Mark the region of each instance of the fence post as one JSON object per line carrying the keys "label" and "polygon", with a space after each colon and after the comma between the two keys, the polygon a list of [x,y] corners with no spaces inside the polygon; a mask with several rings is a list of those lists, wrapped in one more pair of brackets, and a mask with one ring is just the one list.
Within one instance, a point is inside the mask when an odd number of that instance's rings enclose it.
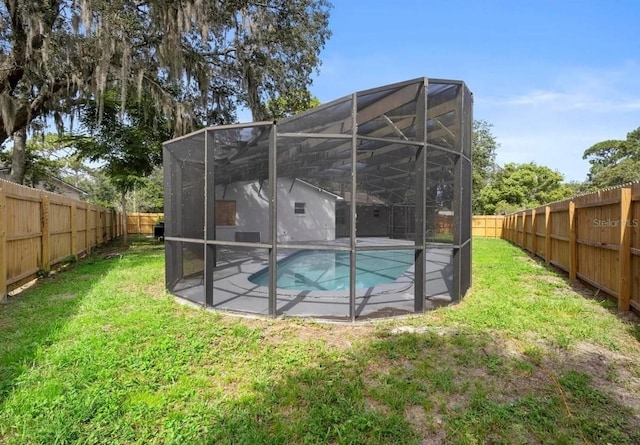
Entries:
{"label": "fence post", "polygon": [[545,206],[545,263],[549,266],[551,259],[551,210],[550,206]]}
{"label": "fence post", "polygon": [[509,241],[513,243],[514,243],[515,235],[515,230],[514,225],[515,227],[513,215],[510,215],[509,218]]}
{"label": "fence post", "polygon": [[532,240],[532,253],[534,257],[535,257],[537,249],[537,245],[536,224],[536,212],[537,208],[533,208],[532,210],[531,208],[531,212]]}
{"label": "fence post", "polygon": [[513,214],[509,216],[509,240],[511,243],[515,243],[515,234],[516,236],[515,229],[515,225],[514,216]]}
{"label": "fence post", "polygon": [[506,216],[504,216],[502,220],[502,225],[501,238],[509,240],[508,239],[508,228],[509,230],[508,221],[508,217]]}
{"label": "fence post", "polygon": [[106,243],[110,240],[111,222],[111,221],[109,217],[109,211],[104,210],[104,222],[105,220],[103,232],[104,234],[104,240],[102,240]]}
{"label": "fence post", "polygon": [[91,212],[92,216],[93,223],[92,226],[93,234],[91,242],[92,246],[97,247],[98,245],[98,227],[99,217],[97,207],[92,206]]}
{"label": "fence post", "polygon": [[141,232],[141,216],[138,212],[138,214],[136,214],[137,222],[137,233],[140,234]]}
{"label": "fence post", "polygon": [[525,250],[527,250],[526,241],[526,211],[522,211],[521,213],[522,219],[522,228],[521,247]]}
{"label": "fence post", "polygon": [[619,262],[620,271],[619,280],[619,289],[618,308],[624,311],[628,311],[630,307],[631,279],[631,223],[630,218],[632,201],[631,188],[620,188],[620,207],[620,239]]}
{"label": "fence post", "polygon": [[103,212],[99,207],[96,211],[96,244],[101,246],[104,242],[103,229],[104,231]]}
{"label": "fence post", "polygon": [[90,235],[91,231],[90,224],[90,204],[86,203],[85,218],[85,242],[86,254],[89,255],[91,250],[91,240]]}
{"label": "fence post", "polygon": [[77,206],[75,201],[72,201],[70,210],[71,214],[71,242],[70,246],[71,250],[71,255],[73,255],[76,259],[77,257]]}
{"label": "fence post", "polygon": [[50,272],[50,239],[49,216],[49,210],[50,208],[48,196],[41,194],[41,236],[42,260],[41,269],[46,272]]}
{"label": "fence post", "polygon": [[569,277],[572,281],[576,280],[577,274],[577,253],[576,230],[576,220],[575,203],[573,200],[569,202]]}
{"label": "fence post", "polygon": [[4,190],[0,188],[0,301],[6,300],[7,296],[7,263],[6,240],[6,227],[7,223],[6,200]]}

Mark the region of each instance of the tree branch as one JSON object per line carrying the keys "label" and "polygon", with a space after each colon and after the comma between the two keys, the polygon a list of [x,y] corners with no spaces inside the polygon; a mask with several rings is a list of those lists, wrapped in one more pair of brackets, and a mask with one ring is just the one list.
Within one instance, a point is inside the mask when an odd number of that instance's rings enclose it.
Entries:
{"label": "tree branch", "polygon": [[67,84],[66,80],[56,80],[48,89],[41,91],[39,95],[28,104],[23,104],[16,110],[14,124],[11,131],[7,132],[4,126],[0,126],[0,141],[4,141],[15,132],[27,127],[31,121],[49,111],[46,106],[47,101],[56,93],[66,86]]}

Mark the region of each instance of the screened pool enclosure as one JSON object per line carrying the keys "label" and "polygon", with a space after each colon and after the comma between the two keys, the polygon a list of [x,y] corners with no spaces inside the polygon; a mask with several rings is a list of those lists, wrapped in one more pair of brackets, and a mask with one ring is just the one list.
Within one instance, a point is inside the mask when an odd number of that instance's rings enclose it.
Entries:
{"label": "screened pool enclosure", "polygon": [[471,182],[472,94],[462,81],[422,78],[358,92],[280,121],[210,127],[164,143],[166,286],[175,295],[210,308],[274,316],[305,316],[351,320],[419,312],[459,301],[471,285]]}

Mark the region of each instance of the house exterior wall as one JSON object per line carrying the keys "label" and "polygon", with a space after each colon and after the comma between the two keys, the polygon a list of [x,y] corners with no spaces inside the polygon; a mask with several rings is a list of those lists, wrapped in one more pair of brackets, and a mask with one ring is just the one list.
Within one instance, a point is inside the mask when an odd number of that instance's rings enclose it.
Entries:
{"label": "house exterior wall", "polygon": [[[308,184],[288,178],[282,178],[277,180],[277,193],[278,207],[277,212],[278,242],[294,242],[328,240],[335,240],[335,197]],[[226,186],[216,186],[215,191],[216,200],[227,200],[236,202],[236,226],[216,226],[216,239],[226,241],[235,241],[237,232],[249,232],[260,233],[260,242],[269,242],[269,187],[268,182],[264,181],[261,188],[258,181],[233,183]],[[305,202],[305,214],[295,214],[295,202]]]}
{"label": "house exterior wall", "polygon": [[265,180],[262,190],[258,181],[252,182],[238,182],[230,184],[226,186],[219,185],[215,187],[215,194],[216,200],[236,201],[236,226],[226,226],[216,225],[216,239],[224,241],[235,241],[235,232],[260,232],[260,242],[269,242],[269,190],[268,185]]}
{"label": "house exterior wall", "polygon": [[356,208],[357,219],[356,226],[356,235],[360,237],[385,237],[389,236],[389,224],[390,212],[388,206],[378,205],[357,205]]}
{"label": "house exterior wall", "polygon": [[[389,227],[390,211],[389,207],[385,205],[356,205],[356,236],[363,237],[385,237],[389,236],[390,231]],[[344,214],[344,224],[336,224],[336,237],[349,237],[350,233],[349,229],[350,205],[343,203],[338,203],[337,206],[342,207]]]}

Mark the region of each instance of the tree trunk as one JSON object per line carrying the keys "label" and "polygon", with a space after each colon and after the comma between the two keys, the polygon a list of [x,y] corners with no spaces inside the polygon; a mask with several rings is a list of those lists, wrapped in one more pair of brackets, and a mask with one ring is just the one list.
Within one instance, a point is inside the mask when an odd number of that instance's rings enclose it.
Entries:
{"label": "tree trunk", "polygon": [[121,205],[122,209],[123,229],[123,244],[124,246],[128,246],[128,238],[127,221],[126,198],[126,189],[123,188],[121,192]]}
{"label": "tree trunk", "polygon": [[22,185],[24,182],[26,166],[26,128],[23,128],[16,131],[13,135],[13,149],[11,169],[11,181],[15,182]]}

